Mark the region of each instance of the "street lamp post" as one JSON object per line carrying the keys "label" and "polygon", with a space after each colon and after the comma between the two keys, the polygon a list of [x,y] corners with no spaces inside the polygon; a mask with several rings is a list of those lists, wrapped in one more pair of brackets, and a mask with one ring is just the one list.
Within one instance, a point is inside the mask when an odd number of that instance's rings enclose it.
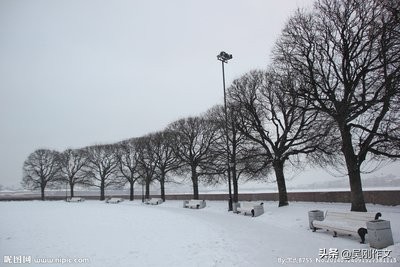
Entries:
{"label": "street lamp post", "polygon": [[227,61],[231,59],[232,59],[232,55],[227,53],[223,51],[221,51],[217,58],[222,63],[223,85],[224,98],[225,128],[226,141],[227,161],[227,166],[228,184],[229,196],[228,211],[232,211],[233,207],[232,206],[232,194],[231,181],[231,177],[230,172],[231,174],[230,165],[230,156],[228,126],[227,106],[226,97],[225,77],[224,68],[224,64],[229,62]]}

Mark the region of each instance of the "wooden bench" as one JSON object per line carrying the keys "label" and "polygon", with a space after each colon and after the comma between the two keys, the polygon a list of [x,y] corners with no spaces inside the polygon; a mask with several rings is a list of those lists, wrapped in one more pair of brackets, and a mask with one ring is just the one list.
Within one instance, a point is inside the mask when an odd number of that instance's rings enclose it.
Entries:
{"label": "wooden bench", "polygon": [[112,198],[108,198],[106,201],[106,203],[116,204],[122,202],[123,200],[122,198],[118,198],[110,197]]}
{"label": "wooden bench", "polygon": [[187,208],[201,209],[207,206],[205,200],[197,200],[191,199],[193,200],[185,200],[182,207]]}
{"label": "wooden bench", "polygon": [[238,204],[237,202],[236,211],[237,213],[241,213],[245,215],[250,214],[253,216],[251,217],[256,217],[262,215],[264,212],[263,203],[258,204],[250,202],[239,202]]}
{"label": "wooden bench", "polygon": [[376,220],[383,215],[381,213],[363,212],[347,212],[331,211],[327,211],[325,215],[325,219],[322,221],[314,220],[311,222],[313,227],[313,233],[318,229],[324,229],[333,232],[333,236],[335,237],[339,234],[354,235],[358,234],[361,239],[361,243],[365,243],[365,236],[367,233],[367,228],[366,223],[369,221]]}
{"label": "wooden bench", "polygon": [[160,198],[152,198],[147,200],[146,199],[145,204],[154,205],[158,205],[163,203],[163,200]]}
{"label": "wooden bench", "polygon": [[70,197],[72,198],[68,198],[67,201],[68,202],[83,202],[85,199],[81,197]]}

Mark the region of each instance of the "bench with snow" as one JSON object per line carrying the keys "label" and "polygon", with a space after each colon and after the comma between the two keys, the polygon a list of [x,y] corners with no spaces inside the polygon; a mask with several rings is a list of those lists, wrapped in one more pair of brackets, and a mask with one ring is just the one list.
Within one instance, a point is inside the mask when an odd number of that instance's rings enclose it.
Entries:
{"label": "bench with snow", "polygon": [[250,202],[238,202],[236,208],[236,212],[239,213],[243,213],[244,215],[251,214],[253,218],[261,215],[264,213],[263,203],[258,204]]}
{"label": "bench with snow", "polygon": [[163,200],[160,198],[150,198],[152,199],[147,199],[145,202],[145,204],[154,205],[158,205],[163,203]]}
{"label": "bench with snow", "polygon": [[314,220],[311,222],[313,227],[313,233],[318,229],[324,229],[333,232],[333,237],[337,237],[338,234],[353,235],[359,235],[361,239],[361,243],[365,243],[365,236],[367,233],[367,227],[366,225],[368,221],[376,220],[382,216],[381,213],[365,212],[345,212],[331,211],[327,211],[325,217],[323,221]]}
{"label": "bench with snow", "polygon": [[123,200],[122,198],[118,198],[110,197],[112,198],[108,198],[106,201],[106,203],[116,204],[122,202]]}
{"label": "bench with snow", "polygon": [[68,202],[82,202],[86,199],[79,197],[70,197],[72,198],[68,198],[67,201]]}
{"label": "bench with snow", "polygon": [[206,207],[206,203],[205,200],[197,200],[191,199],[193,200],[186,200],[183,202],[183,206],[184,208],[188,208],[201,209]]}

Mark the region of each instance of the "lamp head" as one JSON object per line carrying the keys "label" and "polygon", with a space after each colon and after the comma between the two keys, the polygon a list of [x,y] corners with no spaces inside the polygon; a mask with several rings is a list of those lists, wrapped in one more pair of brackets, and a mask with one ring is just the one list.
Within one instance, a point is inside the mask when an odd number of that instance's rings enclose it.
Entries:
{"label": "lamp head", "polygon": [[228,60],[232,59],[232,54],[229,54],[223,51],[221,51],[219,55],[218,54],[217,59],[225,63],[227,63]]}

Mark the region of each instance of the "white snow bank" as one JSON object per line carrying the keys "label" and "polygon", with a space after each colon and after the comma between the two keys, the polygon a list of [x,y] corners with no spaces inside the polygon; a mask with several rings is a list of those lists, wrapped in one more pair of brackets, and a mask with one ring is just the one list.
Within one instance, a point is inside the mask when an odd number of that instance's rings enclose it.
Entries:
{"label": "white snow bank", "polygon": [[[22,266],[61,266],[60,261],[69,261],[64,266],[242,266],[275,266],[284,261],[286,266],[332,266],[331,264],[317,262],[323,251],[348,251],[355,253],[360,250],[374,252],[367,244],[360,244],[357,237],[343,237],[333,238],[330,234],[323,232],[313,233],[308,227],[308,211],[316,209],[327,210],[349,210],[349,204],[327,203],[292,203],[287,207],[278,208],[276,202],[264,202],[265,214],[255,218],[229,213],[226,202],[208,201],[205,209],[198,210],[184,209],[181,201],[169,201],[158,206],[148,206],[136,201],[132,202],[126,201],[117,205],[108,205],[99,201],[86,201],[82,203],[68,203],[61,201],[48,202],[33,201],[29,202],[0,202],[0,211],[2,215],[0,222],[0,266],[12,266],[7,261],[23,260],[30,263]],[[391,263],[368,263],[368,266],[398,266],[400,259],[400,208],[375,205],[368,205],[369,210],[383,213],[382,219],[390,220],[395,244],[387,248],[390,253]],[[40,259],[58,261],[54,264],[35,264]],[[354,266],[350,263],[335,264],[341,266]]]}

